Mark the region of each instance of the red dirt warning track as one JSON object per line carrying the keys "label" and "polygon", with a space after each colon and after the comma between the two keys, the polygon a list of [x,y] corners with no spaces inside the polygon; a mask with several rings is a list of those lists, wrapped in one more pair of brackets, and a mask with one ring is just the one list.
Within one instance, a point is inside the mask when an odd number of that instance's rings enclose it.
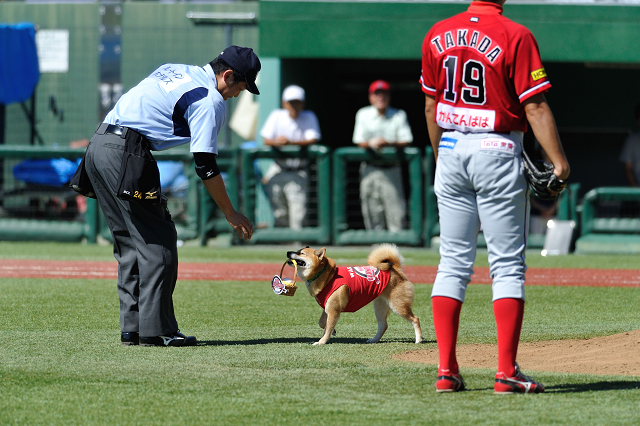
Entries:
{"label": "red dirt warning track", "polygon": [[[0,260],[0,277],[17,277],[78,279],[117,279],[117,265],[116,261],[106,262],[35,260]],[[574,286],[629,287],[640,287],[640,275],[637,270],[573,269],[547,268],[529,268],[526,274],[527,285]],[[280,272],[281,264],[197,263],[180,263],[178,274],[179,280],[244,281],[271,281],[274,275]],[[413,283],[430,284],[435,278],[437,266],[406,266],[404,269],[407,276]],[[477,267],[471,283],[491,283],[488,267]]]}

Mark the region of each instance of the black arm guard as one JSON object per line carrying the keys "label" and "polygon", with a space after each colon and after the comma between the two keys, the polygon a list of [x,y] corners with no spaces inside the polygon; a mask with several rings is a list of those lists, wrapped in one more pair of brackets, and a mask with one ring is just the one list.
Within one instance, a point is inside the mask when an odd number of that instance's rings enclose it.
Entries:
{"label": "black arm guard", "polygon": [[203,180],[207,180],[212,178],[220,174],[220,171],[215,158],[216,156],[215,154],[198,152],[199,153],[193,153],[196,166],[195,167],[196,172],[199,177]]}

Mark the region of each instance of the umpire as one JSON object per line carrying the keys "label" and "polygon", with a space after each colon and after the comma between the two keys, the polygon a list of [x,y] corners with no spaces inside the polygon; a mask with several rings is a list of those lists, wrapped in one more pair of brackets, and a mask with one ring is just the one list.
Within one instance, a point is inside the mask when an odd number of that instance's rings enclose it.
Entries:
{"label": "umpire", "polygon": [[[172,297],[177,278],[177,233],[163,197],[159,196],[159,175],[150,151],[157,151],[188,143],[196,164],[196,171],[211,196],[240,237],[249,241],[254,228],[247,218],[235,210],[228,196],[216,162],[218,135],[226,117],[225,100],[236,97],[244,90],[259,95],[255,81],[262,64],[251,48],[230,46],[211,62],[203,67],[178,64],[164,64],[120,98],[93,136],[78,174],[85,173],[106,219],[114,241],[114,255],[118,263],[118,289],[120,304],[121,341],[123,345],[160,346],[192,346],[197,344],[197,338],[179,333]],[[145,157],[141,167],[125,159]],[[147,187],[137,194],[126,185]]]}

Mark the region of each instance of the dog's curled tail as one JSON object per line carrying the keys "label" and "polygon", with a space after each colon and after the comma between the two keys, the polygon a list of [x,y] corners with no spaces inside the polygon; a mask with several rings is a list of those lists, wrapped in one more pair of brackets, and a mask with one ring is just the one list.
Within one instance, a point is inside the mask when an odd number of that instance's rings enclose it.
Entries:
{"label": "dog's curled tail", "polygon": [[382,271],[386,271],[392,268],[401,273],[402,273],[402,267],[404,260],[395,244],[384,243],[375,247],[373,251],[369,255],[367,259],[368,264],[377,268]]}

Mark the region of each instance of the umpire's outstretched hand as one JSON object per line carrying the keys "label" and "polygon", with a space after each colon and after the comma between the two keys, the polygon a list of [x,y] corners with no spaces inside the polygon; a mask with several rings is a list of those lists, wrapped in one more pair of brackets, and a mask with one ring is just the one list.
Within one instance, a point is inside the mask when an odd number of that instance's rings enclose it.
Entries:
{"label": "umpire's outstretched hand", "polygon": [[203,180],[203,184],[214,201],[224,214],[228,222],[234,229],[240,238],[246,241],[251,238],[253,231],[253,226],[249,220],[243,215],[235,210],[226,191],[222,176],[219,174],[212,178]]}
{"label": "umpire's outstretched hand", "polygon": [[246,241],[250,240],[253,233],[253,226],[249,220],[245,216],[234,210],[233,213],[226,217],[228,222],[234,229],[237,233],[240,238]]}

